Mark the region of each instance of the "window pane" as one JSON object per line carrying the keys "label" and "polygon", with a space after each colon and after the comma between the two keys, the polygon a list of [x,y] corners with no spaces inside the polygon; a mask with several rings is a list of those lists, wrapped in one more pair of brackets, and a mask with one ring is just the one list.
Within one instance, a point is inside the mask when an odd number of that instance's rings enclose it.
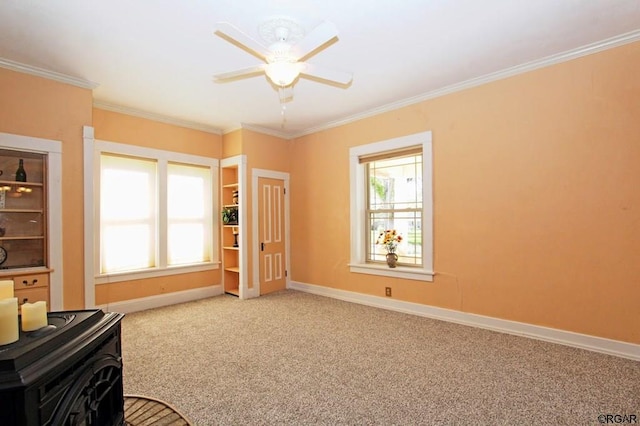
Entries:
{"label": "window pane", "polygon": [[205,233],[202,224],[170,224],[168,232],[168,263],[172,265],[199,262],[209,259],[203,259],[203,253],[209,253],[205,243]]}
{"label": "window pane", "polygon": [[404,209],[408,208],[415,209],[422,208],[422,166],[421,155],[372,162],[368,164],[370,190],[369,209]]}
{"label": "window pane", "polygon": [[101,217],[105,220],[111,221],[149,219],[154,209],[152,204],[153,194],[150,190],[153,177],[145,172],[117,169],[103,169],[101,180],[102,180],[101,203]]}
{"label": "window pane", "polygon": [[211,235],[211,195],[212,191],[211,168],[181,164],[171,163],[168,165],[167,198],[167,218],[168,222],[167,241],[167,250],[168,264],[173,265],[194,263],[210,261],[212,240]]}
{"label": "window pane", "polygon": [[147,225],[140,224],[136,225],[115,225],[103,227],[102,234],[102,258],[101,273],[116,272],[146,269],[153,267],[155,265],[152,247],[152,240],[153,230]]}
{"label": "window pane", "polygon": [[205,180],[203,177],[187,176],[182,176],[171,172],[172,167],[170,167],[170,173],[168,179],[168,217],[172,219],[186,219],[193,218],[202,219],[205,214],[204,200],[205,186]]}
{"label": "window pane", "polygon": [[421,210],[410,212],[389,212],[383,213],[375,212],[371,212],[369,217],[370,243],[368,252],[371,254],[370,260],[375,261],[385,261],[386,251],[383,245],[376,243],[379,235],[386,230],[390,230],[395,229],[402,238],[402,240],[397,246],[396,254],[399,256],[398,262],[414,265],[420,265],[422,256]]}

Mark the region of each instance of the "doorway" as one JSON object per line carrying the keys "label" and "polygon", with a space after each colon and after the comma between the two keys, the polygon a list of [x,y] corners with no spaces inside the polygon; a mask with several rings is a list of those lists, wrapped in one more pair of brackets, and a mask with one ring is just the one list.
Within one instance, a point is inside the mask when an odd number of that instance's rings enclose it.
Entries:
{"label": "doorway", "polygon": [[287,195],[288,179],[288,174],[261,170],[253,170],[255,202],[257,213],[254,217],[254,228],[257,232],[257,256],[254,252],[254,281],[257,277],[258,282],[259,294],[262,295],[286,289],[288,282],[288,267],[289,263],[288,248],[288,199]]}

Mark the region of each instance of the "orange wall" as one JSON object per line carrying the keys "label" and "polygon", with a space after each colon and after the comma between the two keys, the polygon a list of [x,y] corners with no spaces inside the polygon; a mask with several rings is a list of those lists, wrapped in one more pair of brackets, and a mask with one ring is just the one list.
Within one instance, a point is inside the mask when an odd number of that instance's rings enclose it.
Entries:
{"label": "orange wall", "polygon": [[195,130],[142,118],[105,110],[93,108],[93,125],[95,129],[95,138],[98,139],[141,146],[146,147],[214,158],[220,158],[222,150],[222,136],[198,130]]}
{"label": "orange wall", "polygon": [[[247,161],[246,192],[247,190],[246,209],[248,229],[246,230],[249,248],[258,243],[254,238],[251,225],[253,219],[252,214],[252,201],[251,196],[253,192],[252,183],[252,169],[264,169],[272,171],[289,172],[290,156],[290,141],[274,136],[268,135],[245,129],[240,129],[224,135],[223,140],[223,158],[239,155],[246,155]],[[253,251],[248,249],[245,253],[248,269],[247,280],[249,289],[253,287]]]}
{"label": "orange wall", "polygon": [[92,91],[41,78],[0,68],[0,132],[57,140],[62,142],[62,183],[64,188],[62,201],[63,251],[63,273],[64,309],[84,309],[84,270],[82,261],[77,260],[83,258],[83,176],[82,162],[83,142],[82,134],[83,126],[92,124]]}
{"label": "orange wall", "polygon": [[227,158],[238,155],[242,154],[242,131],[243,130],[239,129],[223,135],[222,150],[222,158]]}
{"label": "orange wall", "polygon": [[[200,131],[95,108],[93,112],[93,122],[96,139],[135,145],[214,158],[220,158],[222,150],[222,136]],[[96,290],[96,305],[106,305],[114,302],[221,284],[220,270],[208,271],[97,285]]]}
{"label": "orange wall", "polygon": [[[290,154],[289,150],[291,142],[277,137],[243,129],[242,133],[243,147],[243,151],[247,156],[247,167],[248,171],[247,182],[247,193],[252,194],[254,190],[252,186],[251,174],[253,169],[264,169],[272,171],[285,172],[289,172]],[[255,240],[252,232],[251,225],[247,231],[249,246],[257,245],[260,241]],[[251,224],[253,219],[251,214],[252,204],[251,196],[247,198],[248,223]],[[246,253],[248,265],[252,265],[253,259],[253,252],[250,250]],[[248,275],[249,285],[251,288],[254,278],[252,269],[250,266]]]}
{"label": "orange wall", "polygon": [[290,161],[290,141],[277,137],[243,129],[242,133],[243,153],[247,154],[248,170],[255,168],[283,172],[288,172]]}
{"label": "orange wall", "polygon": [[[640,43],[635,43],[434,99],[297,139],[291,146],[292,280],[312,284],[383,296],[385,286],[391,286],[397,299],[625,341],[640,344],[640,317],[639,300],[640,206]],[[350,147],[427,130],[433,131],[434,173],[434,261],[436,276],[432,283],[350,273],[347,264],[349,260],[349,172],[348,153]]]}

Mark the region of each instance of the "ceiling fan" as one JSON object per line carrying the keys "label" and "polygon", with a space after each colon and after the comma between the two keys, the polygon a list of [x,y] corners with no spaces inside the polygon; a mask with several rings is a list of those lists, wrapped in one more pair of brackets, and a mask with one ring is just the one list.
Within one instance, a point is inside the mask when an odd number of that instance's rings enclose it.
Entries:
{"label": "ceiling fan", "polygon": [[332,23],[325,21],[316,27],[306,35],[300,25],[288,18],[278,18],[267,21],[259,27],[259,33],[264,43],[254,39],[230,23],[222,22],[217,24],[215,34],[229,42],[262,60],[264,63],[245,68],[213,75],[216,82],[226,82],[266,74],[270,81],[280,89],[292,86],[300,76],[323,83],[345,88],[352,83],[352,73],[323,68],[304,61],[318,53],[337,41],[338,30]]}

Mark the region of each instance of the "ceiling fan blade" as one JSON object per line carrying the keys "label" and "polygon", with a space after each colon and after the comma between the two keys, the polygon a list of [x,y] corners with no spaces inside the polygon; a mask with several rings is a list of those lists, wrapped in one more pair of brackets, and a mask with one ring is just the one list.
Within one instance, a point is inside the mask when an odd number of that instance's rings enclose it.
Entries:
{"label": "ceiling fan blade", "polygon": [[266,66],[266,64],[257,65],[237,70],[216,74],[214,76],[214,81],[219,83],[233,81],[245,78],[253,77],[263,73]]}
{"label": "ceiling fan blade", "polygon": [[298,61],[302,61],[316,54],[330,45],[338,41],[338,31],[334,24],[327,21],[324,21],[310,32],[301,40],[297,44],[292,47],[292,52]]}
{"label": "ceiling fan blade", "polygon": [[337,86],[345,88],[351,85],[353,78],[353,73],[319,67],[319,66],[307,63],[306,66],[301,73],[302,76],[309,78],[313,80],[317,80],[323,83],[328,83]]}
{"label": "ceiling fan blade", "polygon": [[230,23],[224,22],[220,22],[216,24],[216,29],[215,34],[238,47],[264,61],[269,53],[268,48]]}

